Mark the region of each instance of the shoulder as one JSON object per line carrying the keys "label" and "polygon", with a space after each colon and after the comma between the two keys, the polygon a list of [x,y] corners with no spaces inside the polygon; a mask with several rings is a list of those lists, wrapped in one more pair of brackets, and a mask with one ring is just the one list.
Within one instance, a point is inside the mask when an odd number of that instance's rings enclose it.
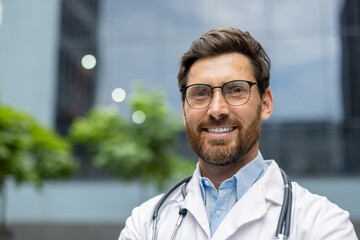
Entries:
{"label": "shoulder", "polygon": [[[292,205],[291,228],[290,233],[293,239],[326,240],[335,240],[339,239],[348,240],[357,240],[357,238],[352,224],[349,219],[349,213],[327,199],[326,197],[314,194],[309,191],[295,182],[292,182],[292,186],[293,198]],[[274,202],[282,204],[283,198],[283,182],[280,170],[275,161],[268,161],[266,163],[269,167],[267,171],[264,175],[265,188],[266,196]]]}
{"label": "shoulder", "polygon": [[349,219],[349,213],[330,201],[325,197],[312,193],[295,182],[292,183],[293,189],[293,217],[292,222],[296,227],[296,235],[303,239],[325,239],[329,240],[334,239],[349,239],[353,240],[357,239],[354,230],[353,226]]}
{"label": "shoulder", "polygon": [[146,237],[149,233],[146,232],[151,228],[153,212],[158,201],[159,201],[163,194],[160,194],[146,201],[139,206],[134,208],[131,215],[126,220],[124,229],[121,231],[120,235],[119,240],[125,240],[146,239]]}
{"label": "shoulder", "polygon": [[146,221],[148,221],[148,219],[152,219],[153,212],[155,208],[156,205],[163,195],[164,194],[160,194],[144,202],[140,205],[132,210],[132,214],[131,216],[135,217],[139,217],[145,220]]}
{"label": "shoulder", "polygon": [[[130,240],[143,239],[147,239],[151,238],[153,226],[153,216],[155,208],[160,200],[165,194],[160,194],[146,201],[139,206],[134,208],[131,215],[126,220],[124,229],[121,231],[120,235],[119,240]],[[161,206],[159,210],[159,215],[167,206],[171,206],[178,202],[179,197],[181,196],[181,192],[179,188],[172,192],[166,199],[166,200]]]}
{"label": "shoulder", "polygon": [[349,216],[348,212],[342,209],[335,204],[329,201],[326,197],[315,194],[312,193],[295,182],[292,183],[293,189],[293,193],[294,201],[298,214],[302,214],[302,217],[306,217],[310,218],[311,217],[314,221],[321,217],[325,217],[325,213],[330,214],[337,214],[344,215],[347,217]]}

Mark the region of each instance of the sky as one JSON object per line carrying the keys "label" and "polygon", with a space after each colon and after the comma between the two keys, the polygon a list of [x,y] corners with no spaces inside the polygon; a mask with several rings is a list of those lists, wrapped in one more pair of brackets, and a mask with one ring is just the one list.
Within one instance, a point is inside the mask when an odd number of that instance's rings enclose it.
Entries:
{"label": "sky", "polygon": [[[101,1],[99,28],[99,86],[97,94],[97,102],[102,105],[114,104],[110,96],[113,89],[121,87],[127,92],[131,92],[133,83],[137,81],[143,82],[150,89],[163,89],[170,104],[180,116],[181,110],[181,102],[176,80],[181,55],[187,50],[192,41],[207,31],[214,28],[232,26],[248,31],[262,44],[272,61],[270,86],[274,96],[274,110],[269,122],[301,122],[305,121],[338,122],[342,119],[341,81],[340,77],[341,63],[341,44],[339,36],[339,15],[343,1],[337,0],[272,1],[260,0],[243,1],[233,0],[222,1],[212,0],[156,1],[128,0],[121,1],[111,0]],[[124,103],[116,103],[120,111],[126,111],[126,99]]]}

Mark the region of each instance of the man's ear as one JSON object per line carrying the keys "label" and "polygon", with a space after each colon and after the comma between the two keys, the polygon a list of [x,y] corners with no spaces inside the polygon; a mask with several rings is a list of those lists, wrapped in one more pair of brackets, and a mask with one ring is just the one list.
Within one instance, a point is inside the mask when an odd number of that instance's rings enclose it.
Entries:
{"label": "man's ear", "polygon": [[267,88],[264,93],[262,99],[261,119],[261,120],[265,120],[269,119],[270,116],[272,112],[273,108],[273,98],[272,93],[270,89],[271,88]]}
{"label": "man's ear", "polygon": [[185,104],[184,106],[185,101],[182,101],[182,113],[183,123],[186,128],[186,123],[185,108]]}

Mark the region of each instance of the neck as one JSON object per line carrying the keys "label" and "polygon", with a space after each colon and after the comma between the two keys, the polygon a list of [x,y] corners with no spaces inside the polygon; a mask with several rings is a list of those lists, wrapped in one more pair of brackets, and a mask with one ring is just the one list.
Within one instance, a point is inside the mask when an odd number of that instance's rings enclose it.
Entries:
{"label": "neck", "polygon": [[201,175],[204,177],[206,177],[211,180],[217,190],[219,190],[220,185],[227,179],[231,178],[234,175],[243,167],[250,162],[256,157],[258,153],[258,149],[252,149],[254,150],[250,151],[243,157],[234,163],[228,165],[222,166],[221,166],[210,164],[206,162],[201,159],[199,159],[199,164]]}

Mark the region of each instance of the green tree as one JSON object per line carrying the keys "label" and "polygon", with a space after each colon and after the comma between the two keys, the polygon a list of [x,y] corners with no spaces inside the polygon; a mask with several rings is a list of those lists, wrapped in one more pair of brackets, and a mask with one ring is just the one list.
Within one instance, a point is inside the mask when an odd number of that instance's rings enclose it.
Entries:
{"label": "green tree", "polygon": [[96,108],[90,111],[85,117],[77,119],[70,128],[70,139],[75,143],[80,144],[86,147],[91,156],[92,162],[95,166],[109,171],[115,176],[123,180],[130,180],[139,179],[146,183],[151,182],[156,183],[160,189],[167,179],[178,179],[193,172],[195,166],[194,162],[175,153],[174,146],[176,142],[176,136],[183,128],[180,118],[173,113],[165,101],[162,92],[158,91],[149,92],[142,86],[138,85],[133,95],[130,99],[129,104],[131,111],[140,117],[139,121],[144,120],[144,122],[138,124],[122,116],[113,108]]}
{"label": "green tree", "polygon": [[5,227],[5,209],[6,197],[4,194],[4,189],[7,178],[12,178],[17,184],[30,183],[40,187],[43,181],[47,179],[53,179],[67,176],[73,171],[76,166],[76,162],[72,154],[70,144],[62,137],[51,130],[44,127],[36,121],[33,117],[26,113],[14,109],[8,106],[0,104],[0,192],[2,196],[2,209],[1,230],[0,234],[4,235]]}

